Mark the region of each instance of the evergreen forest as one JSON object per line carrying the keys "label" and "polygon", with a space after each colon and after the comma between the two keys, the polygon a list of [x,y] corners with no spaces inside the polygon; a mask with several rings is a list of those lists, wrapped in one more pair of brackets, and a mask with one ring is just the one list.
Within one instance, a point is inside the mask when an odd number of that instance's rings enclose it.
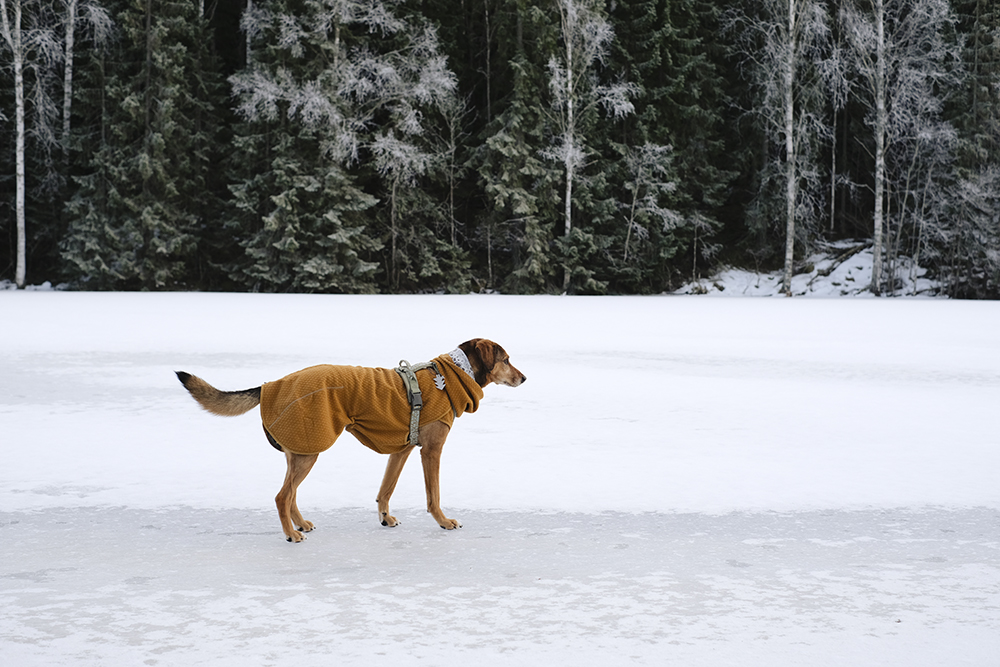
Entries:
{"label": "evergreen forest", "polygon": [[725,265],[795,274],[811,252],[843,239],[871,245],[876,261],[871,291],[891,296],[902,259],[926,267],[953,298],[1000,298],[1000,3],[992,0],[247,0],[0,0],[0,279],[22,286],[48,281],[86,290],[194,290],[335,293],[659,294]]}

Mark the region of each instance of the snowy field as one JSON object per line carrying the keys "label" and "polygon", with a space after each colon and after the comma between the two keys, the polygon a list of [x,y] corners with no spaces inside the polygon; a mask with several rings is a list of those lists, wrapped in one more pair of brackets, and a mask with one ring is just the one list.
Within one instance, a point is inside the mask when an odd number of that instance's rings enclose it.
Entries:
{"label": "snowy field", "polygon": [[[345,296],[0,292],[0,662],[5,665],[611,665],[996,666],[1000,651],[1000,303],[918,299],[745,299],[692,297]],[[476,335],[502,343],[529,381],[518,389],[490,386],[478,413],[458,419],[442,463],[442,506],[465,527],[446,533],[425,513],[420,463],[411,459],[392,500],[401,527],[380,527],[374,501],[385,460],[345,435],[319,462],[299,491],[299,506],[319,526],[302,545],[284,542],[272,500],[283,479],[284,461],[265,441],[255,412],[238,418],[217,418],[200,411],[172,374],[186,369],[225,389],[244,389],[318,362],[387,366],[429,359]]]}

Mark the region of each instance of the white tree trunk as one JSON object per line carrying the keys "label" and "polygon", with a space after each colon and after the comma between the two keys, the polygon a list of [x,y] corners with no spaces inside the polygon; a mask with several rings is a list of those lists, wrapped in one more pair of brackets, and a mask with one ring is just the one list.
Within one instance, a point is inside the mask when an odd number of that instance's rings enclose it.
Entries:
{"label": "white tree trunk", "polygon": [[491,112],[492,110],[492,101],[491,84],[492,80],[491,59],[491,38],[492,40],[489,1],[484,2],[485,40],[485,76],[486,98],[486,116],[487,126],[492,120]]}
{"label": "white tree trunk", "polygon": [[836,192],[836,179],[837,161],[836,157],[837,147],[836,133],[837,123],[837,111],[834,109],[831,138],[831,154],[830,177],[829,223],[829,234],[834,234],[835,224],[836,206],[835,202]]}
{"label": "white tree trunk", "polygon": [[786,241],[784,265],[783,292],[790,297],[794,258],[796,192],[797,182],[795,141],[794,130],[795,110],[794,103],[796,32],[795,0],[788,0],[788,41],[784,67],[784,126],[786,157]]}
{"label": "white tree trunk", "polygon": [[[564,236],[569,239],[572,228],[572,197],[574,174],[574,167],[576,144],[574,94],[574,74],[575,68],[573,48],[573,40],[577,29],[576,22],[576,11],[572,4],[574,0],[567,0],[568,5],[564,11],[565,20],[564,31],[566,66],[566,127],[564,141],[565,187],[564,210]],[[568,291],[570,282],[570,271],[568,267],[564,270],[563,292]]]}
{"label": "white tree trunk", "polygon": [[[252,40],[251,31],[247,29],[245,40],[245,51],[246,67],[250,68],[252,64]],[[253,0],[247,0],[247,5],[244,13],[252,13],[253,9]],[[336,60],[334,64],[336,67]]]}
{"label": "white tree trunk", "polygon": [[[573,164],[571,160],[567,160],[566,167],[565,196],[564,208],[565,232],[565,236],[568,240],[571,230],[571,208],[574,172]],[[564,272],[563,291],[568,291],[570,284],[570,269],[567,267]]]}
{"label": "white tree trunk", "polygon": [[885,181],[885,139],[888,128],[888,120],[886,99],[885,22],[884,0],[874,0],[875,19],[877,36],[876,50],[875,101],[876,106],[875,137],[875,181],[873,265],[871,291],[876,295],[880,294],[882,285],[884,185]]}
{"label": "white tree trunk", "polygon": [[77,13],[78,0],[67,0],[67,12],[65,25],[64,58],[64,79],[63,102],[62,135],[62,145],[64,161],[68,162],[69,158],[73,83],[73,73],[76,17]]}
{"label": "white tree trunk", "polygon": [[15,152],[16,202],[15,207],[17,236],[15,283],[19,289],[25,286],[26,267],[25,191],[25,115],[23,70],[24,56],[21,27],[21,0],[11,0],[13,11],[13,26],[8,13],[7,0],[0,0],[0,13],[2,13],[2,24],[3,37],[12,53],[14,74],[16,139]]}

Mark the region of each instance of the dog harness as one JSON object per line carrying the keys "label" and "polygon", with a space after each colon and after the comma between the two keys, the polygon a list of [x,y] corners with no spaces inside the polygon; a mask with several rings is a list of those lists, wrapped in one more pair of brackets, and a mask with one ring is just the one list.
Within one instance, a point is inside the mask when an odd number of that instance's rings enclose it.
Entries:
{"label": "dog harness", "polygon": [[422,395],[416,375],[416,371],[432,368],[435,372],[435,383],[440,390],[444,388],[444,380],[434,362],[426,362],[411,366],[406,360],[401,360],[395,370],[403,380],[406,389],[411,411],[409,426],[409,444],[419,447],[419,418],[423,404]]}
{"label": "dog harness", "polygon": [[[298,454],[312,454],[326,451],[346,429],[367,447],[384,454],[399,452],[410,444],[418,444],[419,425],[440,421],[451,426],[456,418],[467,412],[475,412],[483,395],[482,388],[476,383],[466,356],[457,349],[458,354],[444,354],[425,364],[410,365],[403,362],[395,369],[324,365],[303,369],[274,382],[265,383],[261,389],[261,415],[264,429],[283,450]],[[410,396],[419,397],[419,410],[415,409]],[[399,371],[408,366],[409,373]]]}
{"label": "dog harness", "polygon": [[[433,369],[435,373],[434,378],[435,387],[439,390],[443,390],[447,382],[434,361],[412,365],[405,360],[401,360],[396,370],[403,380],[411,409],[409,433],[409,444],[419,447],[419,428],[420,414],[423,404],[422,395],[416,375],[417,370]],[[471,378],[475,379],[473,370],[466,354],[461,349],[457,348],[448,354],[453,362]],[[458,416],[452,404],[453,415]]]}

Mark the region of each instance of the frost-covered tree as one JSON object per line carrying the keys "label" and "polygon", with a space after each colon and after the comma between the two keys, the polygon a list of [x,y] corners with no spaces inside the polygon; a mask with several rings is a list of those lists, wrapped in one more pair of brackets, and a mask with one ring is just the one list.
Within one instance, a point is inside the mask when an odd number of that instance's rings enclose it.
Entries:
{"label": "frost-covered tree", "polygon": [[400,281],[398,265],[405,260],[400,254],[400,207],[401,189],[412,185],[431,168],[432,156],[414,144],[398,138],[390,131],[375,136],[371,146],[371,153],[376,169],[389,183],[390,255],[390,286],[398,289]]}
{"label": "frost-covered tree", "polygon": [[[418,179],[441,164],[426,127],[428,116],[452,102],[457,84],[439,48],[435,30],[424,22],[401,18],[395,11],[396,2],[377,0],[322,0],[301,5],[278,1],[256,4],[245,13],[243,22],[254,48],[249,67],[231,78],[239,113],[251,128],[271,124],[292,136],[308,134],[319,149],[306,165],[294,153],[284,159],[299,162],[302,177],[284,199],[306,204],[286,209],[285,221],[272,223],[244,238],[243,245],[261,262],[273,262],[272,269],[289,281],[272,281],[271,289],[294,289],[302,287],[301,265],[323,265],[330,281],[310,285],[312,290],[353,291],[372,288],[371,279],[378,265],[369,260],[384,240],[388,244],[387,275],[391,287],[397,287],[401,207],[415,200],[402,191],[414,187]],[[380,175],[388,222],[384,235],[371,228],[372,218],[361,215],[376,202],[361,196],[361,183],[366,173]],[[336,181],[346,197],[331,191],[318,199],[311,194],[321,191],[309,183],[329,182],[328,174],[337,174]],[[268,209],[278,205],[262,191],[254,208],[263,220],[275,220]],[[330,247],[331,238],[347,241],[347,247]],[[296,254],[283,256],[282,251],[294,248]],[[339,263],[350,255],[352,266]],[[272,241],[271,235],[282,235],[282,241]],[[256,222],[244,219],[252,227]]]}
{"label": "frost-covered tree", "polygon": [[986,165],[1000,165],[1000,4],[991,0],[955,0],[954,5],[958,14],[958,30],[964,38],[963,60],[966,77],[956,93],[951,116],[961,135],[959,157],[960,167],[976,171]]}
{"label": "frost-covered tree", "polygon": [[949,293],[955,297],[992,298],[1000,297],[1000,5],[989,0],[960,0],[954,4],[959,16],[958,30],[964,37],[963,60],[965,77],[955,91],[949,116],[958,131],[957,166],[957,185],[952,208],[937,237],[928,239],[928,247],[947,281]]}
{"label": "frost-covered tree", "polygon": [[110,37],[113,22],[108,12],[95,1],[63,0],[62,16],[64,49],[63,56],[63,89],[61,143],[65,162],[69,161],[71,123],[73,96],[75,49],[78,28],[82,28],[91,37],[91,47],[99,47]]}
{"label": "frost-covered tree", "polygon": [[[549,85],[556,130],[555,146],[546,152],[546,156],[559,162],[564,169],[563,234],[568,240],[573,234],[572,212],[574,183],[585,162],[588,150],[581,122],[588,112],[602,106],[612,118],[621,118],[634,110],[630,97],[636,92],[634,86],[628,83],[601,84],[594,69],[604,59],[614,35],[610,22],[603,16],[603,3],[596,0],[554,0],[559,12],[560,51],[548,61]],[[563,290],[569,290],[572,269],[567,266],[564,273]]]}
{"label": "frost-covered tree", "polygon": [[[486,128],[486,137],[480,153],[478,168],[490,209],[481,231],[488,269],[488,288],[502,287],[515,293],[536,293],[549,291],[555,271],[551,245],[553,235],[552,220],[557,214],[555,203],[559,175],[548,169],[538,150],[544,141],[544,110],[537,104],[538,96],[532,94],[531,66],[522,53],[513,62],[514,88],[506,106]],[[510,265],[503,280],[495,283],[499,256],[510,256]]]}
{"label": "frost-covered tree", "polygon": [[672,147],[646,143],[640,147],[629,150],[625,157],[627,168],[626,197],[620,204],[622,215],[626,224],[626,234],[623,251],[622,262],[628,262],[633,234],[637,242],[649,238],[651,226],[657,227],[666,232],[683,224],[683,217],[674,210],[666,207],[666,201],[676,190],[672,165]]}
{"label": "frost-covered tree", "polygon": [[[308,126],[325,129],[323,148],[335,159],[348,162],[357,160],[363,148],[371,143],[370,127],[381,115],[404,136],[421,135],[421,106],[443,99],[454,92],[456,82],[439,50],[435,31],[428,25],[413,25],[399,18],[391,10],[395,3],[381,0],[324,0],[307,3],[301,12],[280,2],[258,3],[243,17],[246,32],[279,48],[284,60],[265,62],[258,53],[247,69],[231,78],[240,113],[246,120],[272,120],[282,113]],[[305,60],[312,55],[322,60],[311,68]]]}
{"label": "frost-covered tree", "polygon": [[[943,204],[942,168],[950,164],[955,132],[941,120],[943,105],[942,93],[951,87],[960,61],[957,43],[947,38],[956,20],[947,0],[864,0],[857,5],[849,4],[842,8],[841,17],[845,38],[849,44],[859,89],[865,93],[860,98],[868,110],[867,122],[871,128],[874,158],[873,272],[871,289],[876,295],[884,292],[887,280],[887,253],[898,250],[898,236],[886,235],[888,218],[895,212],[900,226],[906,214],[921,225],[931,219],[925,212],[930,204],[938,211]],[[924,177],[916,176],[917,168]]]}
{"label": "frost-covered tree", "polygon": [[938,236],[929,240],[928,246],[941,252],[940,263],[951,296],[967,298],[995,298],[1000,292],[1000,166],[989,165],[962,178],[957,187],[954,206],[946,224],[936,226],[931,230]]}
{"label": "frost-covered tree", "polygon": [[[659,193],[657,206],[678,216],[667,225],[650,220],[645,227],[649,236],[638,243],[629,225],[615,229],[615,257],[609,290],[661,292],[688,274],[689,263],[680,261],[680,256],[704,258],[700,251],[711,247],[703,241],[720,228],[716,218],[735,172],[731,170],[736,161],[724,151],[725,114],[731,107],[719,62],[724,58],[723,37],[719,28],[720,9],[702,0],[675,0],[665,3],[654,0],[618,0],[608,11],[616,33],[606,67],[610,71],[623,73],[623,80],[635,85],[634,113],[612,125],[605,124],[608,148],[594,170],[606,174],[611,193],[627,209],[636,174],[636,157],[652,155],[643,147],[659,148],[660,164],[670,170],[657,175],[657,182],[673,184],[671,191]],[[626,253],[618,251],[627,243],[629,262],[620,262]]]}
{"label": "frost-covered tree", "polygon": [[744,62],[754,87],[754,105],[752,113],[773,146],[781,149],[771,151],[762,182],[766,188],[757,197],[767,196],[766,186],[773,175],[780,174],[784,204],[784,258],[783,291],[790,296],[796,241],[806,237],[816,221],[822,199],[816,155],[820,142],[831,132],[821,116],[827,96],[822,73],[829,68],[830,29],[825,6],[812,0],[765,0],[749,5],[750,13],[735,15],[730,19],[740,35],[739,56]]}
{"label": "frost-covered tree", "polygon": [[[12,70],[14,92],[15,214],[17,240],[16,247],[15,284],[22,289],[26,281],[27,259],[26,199],[27,193],[26,177],[27,137],[31,135],[41,152],[46,155],[54,145],[55,135],[53,128],[54,109],[47,84],[60,61],[61,55],[51,15],[46,4],[35,0],[0,0],[0,53],[9,54],[1,63]],[[26,118],[29,103],[33,110],[34,122],[29,125]],[[41,174],[39,180],[45,180],[48,174]]]}

